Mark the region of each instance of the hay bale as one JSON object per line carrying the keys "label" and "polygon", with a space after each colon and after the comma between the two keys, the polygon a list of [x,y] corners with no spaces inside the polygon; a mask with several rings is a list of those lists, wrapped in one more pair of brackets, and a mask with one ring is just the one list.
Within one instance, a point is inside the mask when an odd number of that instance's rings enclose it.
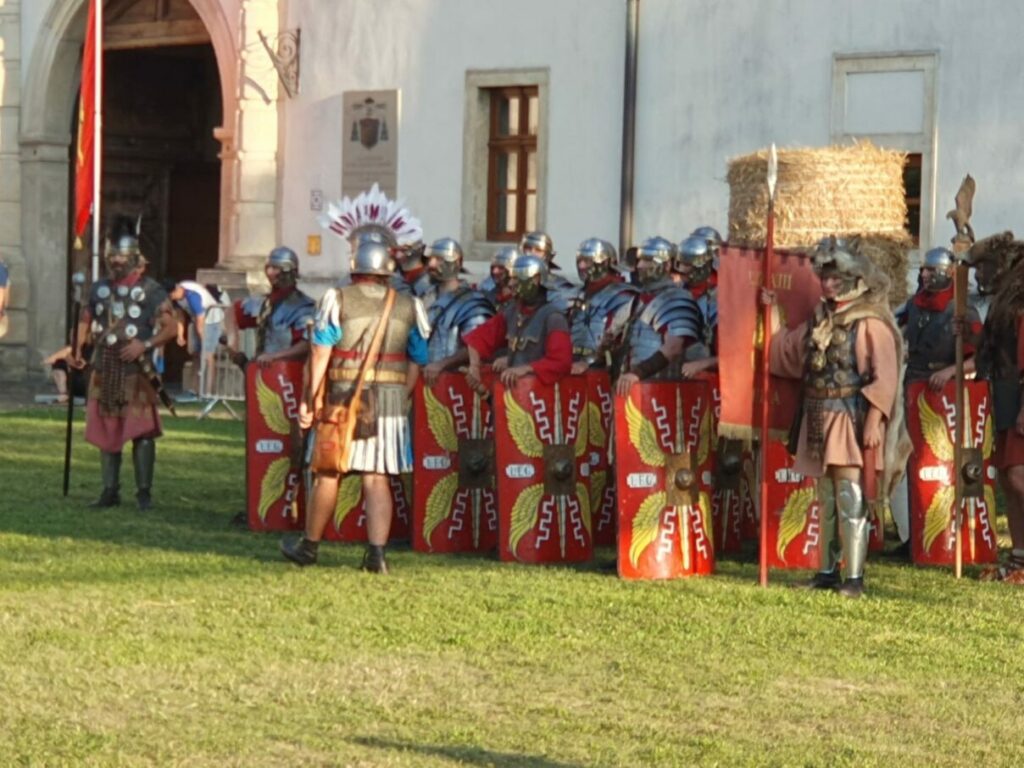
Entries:
{"label": "hay bale", "polygon": [[[905,228],[907,212],[903,182],[904,152],[880,149],[867,141],[852,145],[813,149],[778,150],[778,174],[775,205],[775,243],[777,247],[798,250],[813,247],[821,238],[833,235],[844,237],[861,236],[870,258],[887,272],[891,281],[890,299],[896,304],[906,299],[907,251],[913,243]],[[768,149],[731,160],[727,178],[730,187],[729,224],[729,242],[744,247],[764,247],[768,204],[767,171]]]}

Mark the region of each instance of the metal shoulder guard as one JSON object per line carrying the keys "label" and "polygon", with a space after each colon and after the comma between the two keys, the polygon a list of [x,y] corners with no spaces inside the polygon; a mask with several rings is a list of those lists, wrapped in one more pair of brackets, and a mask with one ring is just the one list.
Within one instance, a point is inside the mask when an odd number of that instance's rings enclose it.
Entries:
{"label": "metal shoulder guard", "polygon": [[625,283],[611,283],[588,298],[582,289],[573,304],[570,314],[570,326],[574,356],[592,363],[594,355],[599,348],[606,330],[614,331],[626,323],[637,289]]}
{"label": "metal shoulder guard", "polygon": [[455,292],[440,295],[429,308],[428,314],[430,319],[431,330],[428,346],[429,357],[432,362],[451,356],[457,351],[461,337],[483,324],[495,314],[494,304],[486,295],[475,289],[463,288]]}
{"label": "metal shoulder guard", "polygon": [[638,318],[639,322],[663,334],[676,337],[688,337],[695,340],[701,340],[702,317],[700,309],[688,291],[676,285],[672,285],[665,288],[656,294],[642,310]]}

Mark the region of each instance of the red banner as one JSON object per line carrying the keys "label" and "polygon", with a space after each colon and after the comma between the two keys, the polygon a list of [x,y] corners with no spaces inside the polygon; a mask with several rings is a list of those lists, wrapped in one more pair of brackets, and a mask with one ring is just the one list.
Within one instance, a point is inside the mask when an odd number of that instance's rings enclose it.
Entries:
{"label": "red banner", "polygon": [[[763,276],[763,251],[722,247],[718,274],[719,360],[718,364],[722,397],[722,409],[719,431],[720,436],[744,439],[752,438],[759,419],[760,397],[756,383],[760,378],[760,362],[755,351],[761,348],[763,338],[759,294]],[[809,319],[820,299],[820,283],[812,268],[809,258],[801,254],[777,251],[772,266],[772,280],[781,317],[781,328],[794,328]],[[770,429],[781,433],[789,429],[799,400],[801,381],[772,376],[771,381]]]}
{"label": "red banner", "polygon": [[[297,427],[298,409],[302,390],[303,364],[297,360],[264,365],[250,364],[246,372],[246,470],[248,524],[251,530],[265,531],[302,529],[305,502],[301,468],[301,436]],[[298,517],[294,520],[289,511],[292,504],[296,505]]]}
{"label": "red banner", "polygon": [[79,106],[75,168],[75,213],[74,234],[79,238],[84,231],[89,218],[93,202],[94,182],[94,162],[96,83],[102,72],[96,72],[96,47],[97,43],[96,16],[96,0],[90,0],[82,64],[82,76]]}

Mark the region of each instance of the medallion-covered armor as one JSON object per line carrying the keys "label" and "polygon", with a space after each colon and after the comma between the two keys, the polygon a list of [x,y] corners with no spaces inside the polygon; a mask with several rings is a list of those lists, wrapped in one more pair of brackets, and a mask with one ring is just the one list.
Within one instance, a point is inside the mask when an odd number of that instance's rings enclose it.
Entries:
{"label": "medallion-covered armor", "polygon": [[462,336],[484,323],[495,314],[494,305],[485,294],[462,283],[455,291],[435,291],[431,293],[427,314],[431,329],[431,333],[428,342],[428,354],[430,362],[437,362],[453,355],[460,349]]}
{"label": "medallion-covered armor", "polygon": [[865,382],[858,369],[855,351],[856,338],[859,322],[855,321],[848,326],[834,326],[825,341],[816,341],[814,329],[806,337],[807,356],[805,385],[804,389],[806,414],[808,421],[808,446],[812,453],[820,456],[824,446],[825,411],[846,412],[852,419],[859,435],[867,412],[867,402],[860,392]]}
{"label": "medallion-covered armor", "polygon": [[[628,369],[654,355],[663,345],[665,336],[686,337],[692,339],[700,338],[701,321],[699,308],[688,292],[669,279],[665,279],[642,289],[643,294],[653,294],[652,298],[644,304],[639,296],[634,302],[627,343],[628,355],[624,369]],[[658,373],[654,378],[671,378],[673,365]]]}
{"label": "medallion-covered armor", "polygon": [[135,339],[144,342],[154,336],[156,320],[160,306],[167,300],[167,294],[160,285],[150,278],[143,277],[131,285],[119,285],[108,279],[101,279],[92,286],[89,299],[89,312],[92,319],[91,331],[95,342],[92,363],[95,382],[98,378],[100,406],[106,411],[116,411],[131,402],[139,386],[137,376],[141,371],[136,362],[125,363],[120,358],[120,351],[127,342]]}
{"label": "medallion-covered armor", "polygon": [[637,294],[636,288],[621,282],[616,282],[603,287],[591,296],[586,295],[585,288],[581,289],[569,312],[569,321],[573,345],[573,353],[574,359],[586,361],[590,366],[599,363],[598,351],[606,331],[612,331],[624,325],[628,320],[633,301]]}
{"label": "medallion-covered armor", "polygon": [[316,307],[313,299],[300,291],[293,290],[277,303],[273,303],[271,295],[251,297],[242,302],[242,314],[255,320],[257,339],[256,352],[272,354],[288,349],[296,342],[296,335],[305,334],[307,322],[314,317]]}

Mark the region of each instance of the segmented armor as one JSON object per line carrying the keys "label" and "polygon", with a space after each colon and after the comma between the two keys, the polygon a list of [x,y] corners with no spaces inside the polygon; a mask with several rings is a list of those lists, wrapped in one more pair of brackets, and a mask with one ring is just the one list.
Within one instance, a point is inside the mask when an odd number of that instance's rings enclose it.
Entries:
{"label": "segmented armor", "polygon": [[570,309],[569,318],[573,347],[573,356],[575,360],[581,360],[593,365],[600,362],[598,352],[606,331],[614,333],[627,322],[633,301],[637,294],[637,288],[621,282],[612,282],[588,297],[585,288],[581,289]]}
{"label": "segmented armor", "polygon": [[461,346],[461,338],[495,315],[495,306],[483,292],[471,288],[462,282],[454,291],[434,291],[428,297],[428,316],[431,332],[428,342],[428,354],[429,362],[436,362],[455,354]]}
{"label": "segmented armor", "polygon": [[[669,279],[665,279],[645,288],[634,301],[627,342],[626,370],[654,355],[663,345],[665,337],[680,337],[698,340],[701,335],[701,316],[699,308],[689,292]],[[678,365],[672,364],[651,378],[673,378],[678,372]],[[644,302],[644,296],[652,295],[649,301]]]}
{"label": "segmented armor", "polygon": [[298,290],[292,290],[278,302],[274,303],[271,295],[251,297],[242,302],[242,313],[256,320],[257,346],[257,354],[268,353],[276,353],[287,349],[293,345],[297,334],[305,335],[307,322],[314,317],[316,306],[312,298]]}

